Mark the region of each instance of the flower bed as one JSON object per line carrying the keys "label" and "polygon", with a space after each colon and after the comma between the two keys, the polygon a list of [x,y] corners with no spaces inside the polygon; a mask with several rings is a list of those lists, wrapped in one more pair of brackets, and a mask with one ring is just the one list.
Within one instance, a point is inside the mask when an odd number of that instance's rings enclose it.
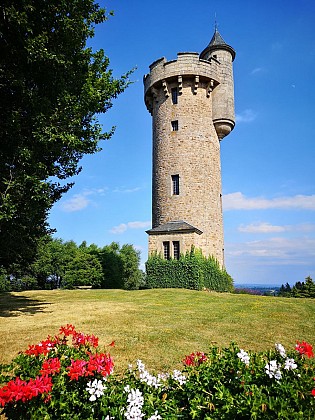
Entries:
{"label": "flower bed", "polygon": [[154,375],[148,371],[142,361],[138,360],[135,366],[130,366],[123,376],[114,374],[114,363],[109,353],[99,350],[97,337],[76,331],[74,326],[68,325],[60,328],[58,336],[50,337],[36,345],[30,345],[26,351],[18,355],[10,365],[1,366],[0,407],[8,419],[100,419],[104,420],[119,419],[137,420],[182,419],[313,419],[315,411],[314,355],[311,344],[304,342],[298,342],[293,350],[288,351],[280,344],[276,344],[274,350],[259,353],[247,352],[234,344],[223,350],[212,346],[207,354],[200,352],[192,353],[184,358],[182,371],[177,370],[163,374]]}

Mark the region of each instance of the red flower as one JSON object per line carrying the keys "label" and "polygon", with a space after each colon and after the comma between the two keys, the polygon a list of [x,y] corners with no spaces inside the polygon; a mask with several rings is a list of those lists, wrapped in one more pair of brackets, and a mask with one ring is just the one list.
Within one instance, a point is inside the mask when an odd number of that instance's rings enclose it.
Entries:
{"label": "red flower", "polygon": [[48,359],[44,361],[42,365],[42,369],[40,371],[41,374],[44,375],[52,375],[60,372],[60,366],[61,368],[60,360],[57,358],[51,358],[53,359]]}
{"label": "red flower", "polygon": [[194,352],[187,356],[186,356],[183,362],[185,366],[198,366],[207,360],[207,359],[206,355],[202,352],[198,352],[194,353]]}
{"label": "red flower", "polygon": [[66,326],[61,326],[59,330],[60,335],[61,334],[65,334],[63,335],[67,336],[76,334],[75,328],[76,327],[71,324],[67,324]]}
{"label": "red flower", "polygon": [[77,333],[73,334],[73,345],[76,346],[91,344],[93,347],[97,347],[98,345],[98,338],[93,335],[86,335],[83,333]]}
{"label": "red flower", "polygon": [[52,378],[46,375],[44,376],[38,376],[34,379],[30,379],[28,383],[28,385],[30,389],[30,398],[35,397],[40,394],[46,393],[52,390]]}
{"label": "red flower", "polygon": [[47,355],[51,349],[52,349],[59,343],[59,339],[58,338],[52,339],[52,338],[48,336],[46,340],[42,341],[38,344],[34,345],[30,345],[27,347],[29,347],[25,352],[25,354],[38,356],[40,354]]}
{"label": "red flower", "polygon": [[108,345],[108,346],[113,347],[115,346],[115,341],[113,341],[109,344]]}
{"label": "red flower", "polygon": [[93,335],[87,335],[85,338],[86,343],[90,343],[94,348],[98,347],[98,339],[99,341],[98,337],[97,337],[92,334]]}
{"label": "red flower", "polygon": [[314,388],[311,392],[311,395],[315,397],[315,390]]}
{"label": "red flower", "polygon": [[299,355],[305,355],[309,358],[314,357],[314,355],[312,345],[304,341],[302,343],[298,342],[297,342],[296,346],[296,350],[301,354]]}
{"label": "red flower", "polygon": [[24,402],[33,398],[40,394],[45,393],[51,391],[52,387],[52,381],[50,377],[46,376],[39,376],[34,379],[30,379],[29,381],[24,381],[19,378],[18,377],[8,382],[4,387],[0,388],[0,405],[4,406],[7,403],[20,400]]}
{"label": "red flower", "polygon": [[94,371],[95,372],[101,373],[102,376],[106,376],[112,373],[113,372],[114,364],[112,359],[110,356],[103,353],[92,355],[91,354],[88,364],[87,369],[86,376],[94,375]]}
{"label": "red flower", "polygon": [[71,362],[71,366],[67,367],[68,372],[69,370],[68,375],[72,381],[73,380],[75,379],[77,380],[80,378],[78,377],[84,376],[86,373],[86,366],[88,363],[87,361],[83,360],[72,360]]}

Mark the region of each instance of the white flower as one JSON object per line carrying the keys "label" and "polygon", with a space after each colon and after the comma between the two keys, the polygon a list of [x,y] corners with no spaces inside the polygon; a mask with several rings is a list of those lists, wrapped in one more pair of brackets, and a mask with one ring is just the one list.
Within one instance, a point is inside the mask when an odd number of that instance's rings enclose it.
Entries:
{"label": "white flower", "polygon": [[145,366],[143,362],[139,359],[137,361],[137,366],[139,371],[141,371],[145,370]]}
{"label": "white flower", "polygon": [[88,391],[90,393],[90,397],[89,399],[90,401],[94,401],[98,398],[104,394],[103,390],[107,388],[106,387],[102,382],[103,381],[99,380],[95,379],[92,383],[90,380],[87,384],[86,391]]}
{"label": "white flower", "polygon": [[144,399],[141,392],[137,389],[131,389],[128,395],[127,399],[128,405],[126,410],[124,414],[127,420],[141,420],[144,416],[144,415],[141,410],[144,403]]}
{"label": "white flower", "polygon": [[284,369],[289,370],[293,370],[297,368],[297,364],[296,364],[294,359],[290,358],[292,359],[287,358],[285,361],[285,364]]}
{"label": "white flower", "polygon": [[271,361],[265,365],[266,374],[271,378],[275,378],[276,380],[280,380],[282,376],[280,369],[280,364],[278,364],[276,360],[273,360]]}
{"label": "white flower", "polygon": [[276,342],[275,347],[276,349],[283,358],[287,357],[286,356],[286,353],[285,348],[281,345],[283,344],[277,343]]}
{"label": "white flower", "polygon": [[173,379],[177,381],[181,385],[185,384],[187,379],[185,375],[183,375],[181,371],[177,370],[174,370],[172,375],[171,375]]}
{"label": "white flower", "polygon": [[238,355],[237,356],[241,359],[240,360],[247,365],[249,365],[250,357],[247,352],[242,349],[240,349],[240,352],[236,354]]}
{"label": "white flower", "polygon": [[161,420],[162,418],[159,414],[158,416],[158,411],[155,411],[154,415],[151,416],[147,419],[150,420]]}
{"label": "white flower", "polygon": [[138,368],[140,381],[145,383],[148,385],[153,387],[157,389],[158,387],[162,386],[161,379],[162,381],[162,377],[159,375],[158,377],[154,377],[156,376],[150,374],[145,368],[145,366],[140,359],[137,362],[137,366]]}
{"label": "white flower", "polygon": [[138,406],[142,406],[144,402],[144,399],[140,390],[138,389],[131,389],[129,394],[128,395],[127,401],[129,404],[130,405]]}

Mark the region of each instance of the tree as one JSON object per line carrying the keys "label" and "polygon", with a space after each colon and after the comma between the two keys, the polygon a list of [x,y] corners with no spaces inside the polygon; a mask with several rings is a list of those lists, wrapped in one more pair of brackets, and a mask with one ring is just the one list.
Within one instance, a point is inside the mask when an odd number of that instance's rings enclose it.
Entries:
{"label": "tree", "polygon": [[62,239],[47,237],[41,239],[38,249],[37,257],[33,264],[31,265],[30,270],[32,274],[37,280],[38,286],[43,289],[48,287],[52,288],[61,287],[65,273],[69,264],[76,258],[78,251],[77,245],[72,241],[63,242]]}
{"label": "tree", "polygon": [[94,52],[86,46],[88,39],[94,36],[94,26],[107,20],[107,12],[92,0],[2,0],[0,8],[0,212],[0,265],[8,269],[13,263],[26,264],[34,258],[39,239],[50,231],[47,221],[48,213],[52,206],[73,184],[66,180],[80,172],[79,160],[86,154],[93,154],[99,150],[98,141],[111,138],[114,129],[104,133],[95,115],[106,112],[112,105],[112,99],[117,97],[128,85],[130,72],[117,79],[113,78],[108,59],[102,50]]}
{"label": "tree", "polygon": [[123,288],[127,290],[134,290],[138,289],[141,283],[142,279],[142,274],[139,268],[140,260],[140,251],[135,250],[133,246],[129,244],[126,244],[121,247],[120,254],[121,259],[122,263],[122,276]]}
{"label": "tree", "polygon": [[76,256],[73,259],[67,266],[63,279],[62,286],[66,288],[72,288],[76,286],[91,286],[95,288],[100,287],[103,276],[102,267],[97,257],[87,252],[83,251],[79,249]]}
{"label": "tree", "polygon": [[288,282],[284,285],[282,284],[279,290],[278,295],[278,296],[285,297],[290,297],[291,295],[291,287]]}
{"label": "tree", "polygon": [[103,272],[103,279],[101,287],[110,289],[115,288],[123,288],[122,271],[122,263],[120,255],[120,247],[118,243],[112,242],[111,244],[103,247],[99,254],[99,258],[102,266]]}
{"label": "tree", "polygon": [[311,277],[309,275],[305,280],[305,297],[315,298],[315,284]]}
{"label": "tree", "polygon": [[[98,254],[98,257],[101,263],[103,271],[103,280],[101,286],[103,288],[128,289],[126,290],[138,289],[142,280],[142,274],[139,269],[140,259],[140,255],[139,251],[135,250],[133,246],[129,244],[125,244],[120,248],[119,243],[113,242],[110,244],[103,247]],[[93,252],[93,248],[90,247],[90,252]]]}

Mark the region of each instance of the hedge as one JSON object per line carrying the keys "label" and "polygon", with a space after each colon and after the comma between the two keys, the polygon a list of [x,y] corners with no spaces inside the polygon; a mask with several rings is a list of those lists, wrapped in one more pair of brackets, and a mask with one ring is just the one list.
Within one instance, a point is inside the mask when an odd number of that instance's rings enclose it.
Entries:
{"label": "hedge", "polygon": [[146,263],[146,275],[147,273],[146,286],[149,288],[182,288],[198,290],[206,289],[221,292],[232,292],[234,288],[232,279],[225,269],[221,269],[217,260],[211,256],[207,257],[203,256],[201,251],[193,249],[184,255],[182,254],[179,259],[172,259],[166,260],[156,253],[151,255]]}

